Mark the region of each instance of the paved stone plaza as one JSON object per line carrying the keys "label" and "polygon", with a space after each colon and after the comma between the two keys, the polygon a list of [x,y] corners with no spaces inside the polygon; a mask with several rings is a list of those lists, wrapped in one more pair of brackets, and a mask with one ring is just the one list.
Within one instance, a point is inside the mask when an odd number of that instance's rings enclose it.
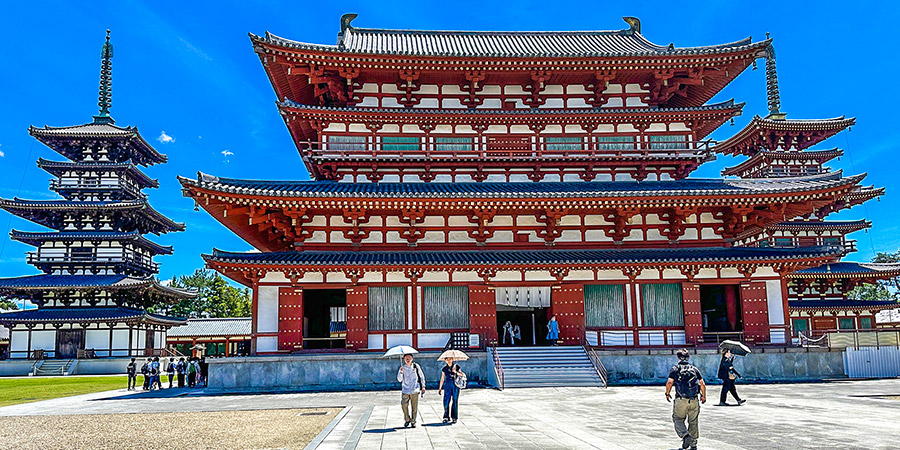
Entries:
{"label": "paved stone plaza", "polygon": [[[463,392],[459,424],[441,425],[442,409],[436,392],[430,391],[419,405],[423,416],[417,429],[402,429],[402,415],[397,392],[373,392],[242,395],[209,395],[201,391],[174,390],[155,395],[114,391],[0,408],[0,416],[59,415],[273,410],[312,408],[342,408],[337,419],[312,442],[322,449],[539,449],[564,448],[637,449],[675,449],[677,445],[670,419],[670,405],[665,401],[662,387],[615,387],[607,389],[585,388],[510,389],[505,391],[474,389]],[[740,392],[749,402],[741,407],[715,407],[720,386],[710,386],[710,399],[702,411],[700,449],[802,449],[897,448],[897,419],[900,415],[900,380],[848,381],[814,384],[790,384],[738,386]],[[9,421],[18,418],[0,417],[0,429]],[[227,442],[221,442],[221,448],[234,448]],[[7,442],[0,441],[0,446],[10,448]]]}

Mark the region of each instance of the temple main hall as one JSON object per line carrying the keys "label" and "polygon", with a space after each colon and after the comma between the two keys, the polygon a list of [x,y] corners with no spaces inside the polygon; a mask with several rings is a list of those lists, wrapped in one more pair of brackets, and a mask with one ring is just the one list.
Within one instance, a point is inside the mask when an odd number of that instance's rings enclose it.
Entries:
{"label": "temple main hall", "polygon": [[[180,177],[184,195],[259,251],[235,252],[217,249],[204,256],[207,266],[252,289],[251,353],[272,354],[316,350],[380,351],[400,343],[426,349],[507,345],[511,328],[518,330],[516,345],[588,345],[599,348],[711,345],[729,337],[759,346],[782,345],[816,329],[873,328],[875,312],[890,305],[846,299],[853,286],[900,274],[900,266],[841,261],[856,248],[848,234],[871,226],[867,221],[828,221],[825,217],[884,194],[884,190],[863,184],[865,174],[845,174],[824,166],[842,151],[817,145],[854,124],[855,118],[793,119],[782,113],[773,40],[750,40],[696,47],[654,44],[643,36],[639,19],[626,17],[627,28],[613,31],[527,32],[424,31],[357,28],[352,13],[342,17],[336,45],[306,43],[271,35],[249,37],[275,93],[276,104],[311,179],[307,181],[233,179],[200,173],[194,178]],[[751,118],[743,129],[722,143],[710,140],[711,132],[741,116],[744,102],[710,100],[737,77],[759,63],[765,67],[769,114]],[[724,154],[747,157],[740,165],[726,169],[721,178],[694,178],[694,170]],[[555,316],[560,328],[558,342],[547,341],[547,323]]]}

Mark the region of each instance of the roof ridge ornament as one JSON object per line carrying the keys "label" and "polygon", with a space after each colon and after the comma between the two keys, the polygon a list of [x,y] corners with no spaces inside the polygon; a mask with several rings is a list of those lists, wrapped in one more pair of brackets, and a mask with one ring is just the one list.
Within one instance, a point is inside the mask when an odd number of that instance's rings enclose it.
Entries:
{"label": "roof ridge ornament", "polygon": [[641,35],[641,24],[640,19],[636,17],[627,16],[622,18],[630,27],[628,31],[631,31]]}
{"label": "roof ridge ornament", "polygon": [[766,49],[766,77],[767,97],[769,112],[768,118],[778,120],[782,120],[786,117],[785,113],[780,112],[780,108],[781,104],[778,83],[776,67],[776,60],[774,46],[770,43]]}
{"label": "roof ridge ornament", "polygon": [[359,16],[355,13],[348,13],[341,16],[340,23],[341,28],[338,34],[338,40],[337,44],[340,49],[344,49],[344,45],[343,42],[346,31],[352,28],[350,23]]}
{"label": "roof ridge ornament", "polygon": [[112,101],[112,73],[111,75],[112,67],[111,60],[113,56],[113,47],[110,41],[110,30],[106,29],[106,40],[102,47],[101,54],[102,59],[99,92],[99,100],[98,105],[100,108],[99,114],[93,117],[93,123],[98,124],[111,124],[116,123],[109,114]]}

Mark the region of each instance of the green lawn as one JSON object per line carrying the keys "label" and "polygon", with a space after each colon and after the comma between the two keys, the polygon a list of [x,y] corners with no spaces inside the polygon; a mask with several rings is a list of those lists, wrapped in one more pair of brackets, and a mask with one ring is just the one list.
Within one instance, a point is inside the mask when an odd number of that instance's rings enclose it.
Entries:
{"label": "green lawn", "polygon": [[[123,388],[127,387],[127,376],[70,377],[40,377],[18,378],[0,378],[0,407],[10,405],[103,391]],[[143,376],[138,376],[137,385],[139,390],[143,382]]]}

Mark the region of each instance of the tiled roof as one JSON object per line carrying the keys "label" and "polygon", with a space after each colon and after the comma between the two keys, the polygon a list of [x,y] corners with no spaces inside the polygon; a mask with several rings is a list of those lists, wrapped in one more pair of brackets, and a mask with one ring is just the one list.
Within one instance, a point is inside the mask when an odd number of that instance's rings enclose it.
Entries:
{"label": "tiled roof", "polygon": [[10,293],[27,291],[31,292],[67,288],[77,289],[96,288],[121,289],[150,289],[169,296],[188,298],[196,296],[194,292],[161,285],[154,279],[150,277],[142,278],[136,278],[123,275],[65,275],[41,274],[36,275],[8,278],[0,278],[0,293]]}
{"label": "tiled roof", "polygon": [[855,118],[849,118],[841,117],[825,119],[787,119],[763,118],[757,115],[741,130],[731,137],[719,143],[713,147],[713,151],[723,154],[739,154],[752,155],[762,149],[775,150],[770,140],[775,135],[777,143],[781,143],[783,135],[790,137],[805,132],[819,132],[802,143],[792,139],[792,147],[802,150],[809,147],[855,124]]}
{"label": "tiled roof", "polygon": [[898,306],[898,303],[893,301],[875,301],[853,300],[792,300],[788,302],[789,309],[796,310],[877,310],[886,309]]}
{"label": "tiled roof", "polygon": [[812,177],[736,180],[706,179],[691,179],[667,181],[554,182],[522,183],[489,182],[473,183],[345,183],[329,181],[279,181],[221,178],[199,173],[198,180],[178,177],[183,185],[242,195],[251,195],[289,197],[338,197],[433,198],[452,197],[457,198],[605,198],[655,196],[745,195],[800,192],[858,183],[864,175],[842,178],[839,173],[826,174]]}
{"label": "tiled roof", "polygon": [[214,250],[213,255],[203,255],[204,260],[227,263],[281,266],[286,265],[345,266],[408,266],[427,265],[448,266],[471,265],[533,265],[599,264],[656,263],[672,263],[787,260],[802,258],[815,258],[839,255],[842,250],[835,246],[820,246],[818,247],[780,248],[718,247],[710,248],[644,249],[538,250],[430,251],[383,252],[371,251],[336,252],[316,251],[306,251],[239,253]]}
{"label": "tiled roof", "polygon": [[142,198],[134,200],[110,201],[83,201],[61,200],[28,200],[16,198],[12,199],[0,199],[0,208],[50,228],[57,228],[51,217],[43,214],[28,214],[32,212],[47,212],[56,213],[64,211],[107,212],[113,210],[133,210],[158,226],[148,232],[160,233],[175,231],[183,231],[185,227],[184,223],[177,223],[157,211],[151,206],[146,198]]}
{"label": "tiled roof", "polygon": [[832,148],[834,149],[809,151],[789,151],[775,150],[777,151],[764,150],[757,153],[739,164],[726,168],[721,171],[722,175],[735,175],[740,176],[744,171],[756,166],[763,162],[781,158],[791,160],[817,161],[823,163],[832,159],[843,155],[843,151],[837,148]]}
{"label": "tiled roof", "polygon": [[796,278],[871,278],[882,279],[900,276],[900,263],[869,263],[847,262],[838,262],[821,265],[817,267],[800,270],[789,275],[789,277]]}
{"label": "tiled roof", "polygon": [[249,337],[251,334],[251,318],[248,317],[244,318],[219,318],[197,319],[188,319],[186,324],[181,326],[175,327],[169,330],[167,336],[170,337],[203,337],[226,336],[245,336]]}
{"label": "tiled roof", "polygon": [[171,254],[174,249],[170,246],[162,246],[143,237],[138,231],[126,232],[84,231],[44,232],[27,232],[15,230],[10,230],[10,237],[15,240],[34,246],[39,246],[42,242],[49,241],[66,241],[70,242],[77,241],[99,240],[104,241],[137,241],[137,245],[149,249],[156,254]]}
{"label": "tiled roof", "polygon": [[58,145],[58,143],[70,140],[82,140],[86,138],[113,139],[127,140],[126,144],[122,149],[127,151],[132,155],[131,160],[137,164],[148,165],[167,162],[167,157],[156,150],[141,136],[136,127],[121,127],[108,123],[92,123],[72,126],[56,127],[45,126],[41,128],[33,126],[29,128],[29,133],[43,143],[68,158],[75,160],[80,159],[81,155],[77,153],[68,153],[69,149],[65,146]]}
{"label": "tiled roof", "polygon": [[0,323],[10,324],[17,323],[64,322],[101,322],[114,320],[129,321],[142,319],[152,322],[172,325],[184,323],[184,319],[149,313],[143,310],[115,307],[113,308],[44,308],[23,310],[0,314]]}
{"label": "tiled roof", "polygon": [[602,31],[547,31],[541,32],[515,31],[434,31],[377,29],[357,28],[348,26],[337,45],[324,45],[299,42],[279,37],[267,32],[264,38],[250,34],[251,40],[294,49],[349,53],[424,56],[479,57],[590,57],[684,55],[711,54],[735,52],[751,48],[765,48],[770,40],[752,43],[750,38],[719,45],[692,47],[661,46],[652,43],[639,33],[632,30]]}
{"label": "tiled roof", "polygon": [[850,221],[790,221],[782,222],[765,228],[775,230],[850,230],[854,231],[872,227],[872,222],[863,219]]}
{"label": "tiled roof", "polygon": [[85,162],[55,161],[39,158],[37,165],[46,171],[54,175],[59,176],[65,172],[79,169],[92,170],[124,171],[132,176],[133,179],[142,187],[148,187],[157,188],[159,185],[158,181],[150,178],[129,161],[117,163],[101,162]]}

